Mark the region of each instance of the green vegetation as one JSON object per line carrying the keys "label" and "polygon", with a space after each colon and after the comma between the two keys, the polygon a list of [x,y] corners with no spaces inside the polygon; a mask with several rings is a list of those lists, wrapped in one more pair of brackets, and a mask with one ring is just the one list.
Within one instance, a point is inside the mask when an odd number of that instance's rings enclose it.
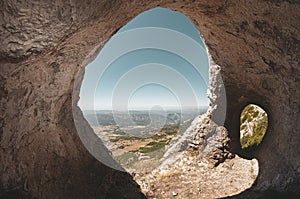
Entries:
{"label": "green vegetation", "polygon": [[251,122],[253,119],[254,118],[258,116],[259,112],[254,110],[254,109],[253,105],[249,105],[247,106],[246,106],[241,115],[241,119],[240,120],[241,124],[242,124],[247,121],[247,122]]}
{"label": "green vegetation", "polygon": [[158,142],[151,142],[146,145],[147,146],[141,147],[138,151],[141,153],[150,153],[160,149],[164,147],[165,147],[166,144],[168,140],[162,140]]}
{"label": "green vegetation", "polygon": [[120,130],[117,130],[113,132],[113,134],[120,135],[126,135],[126,133],[125,132]]}
{"label": "green vegetation", "polygon": [[117,142],[123,140],[139,140],[137,139],[142,140],[144,139],[141,139],[137,138],[139,137],[135,137],[127,135],[122,135],[117,137],[109,140],[112,142]]}
{"label": "green vegetation", "polygon": [[[98,136],[103,140],[105,145],[111,150],[115,160],[126,168],[155,168],[159,163],[159,162],[166,150],[166,147],[176,135],[182,135],[189,126],[198,113],[199,112],[190,111],[182,113],[177,113],[177,111],[169,111],[166,118],[165,116],[165,112],[157,112],[151,115],[151,119],[148,111],[130,111],[130,119],[127,118],[128,112],[117,112],[113,114],[112,111],[99,111],[97,114],[97,120],[89,121],[91,123],[96,127]],[[154,124],[148,126],[152,119],[155,121],[162,121],[166,119],[164,126],[160,126],[161,123]],[[95,119],[93,114],[88,115],[91,119]],[[115,119],[118,119],[118,126],[115,121]]]}
{"label": "green vegetation", "polygon": [[178,130],[180,126],[178,122],[177,124],[167,124],[162,128],[160,132],[166,131],[164,132],[168,135],[173,135],[177,134]]}
{"label": "green vegetation", "polygon": [[268,118],[266,113],[263,113],[262,118],[258,120],[254,120],[259,116],[259,111],[255,110],[254,109],[253,105],[248,105],[243,111],[241,115],[240,121],[241,123],[240,128],[241,132],[242,130],[246,130],[248,128],[245,122],[252,122],[253,120],[253,130],[252,128],[253,134],[251,135],[247,135],[243,136],[240,140],[241,145],[243,149],[252,149],[259,145],[261,142],[266,132],[268,125]]}
{"label": "green vegetation", "polygon": [[244,124],[243,123],[240,127],[240,130],[243,130],[247,128],[248,127]]}
{"label": "green vegetation", "polygon": [[170,140],[172,138],[168,139],[165,139],[165,136],[168,135],[173,135],[177,134],[179,130],[180,124],[176,123],[178,124],[168,124],[163,127],[160,131],[159,134],[156,134],[151,137],[153,140],[144,146],[139,148],[138,150],[132,151],[130,152],[138,152],[146,154],[152,153],[158,150],[163,149]]}

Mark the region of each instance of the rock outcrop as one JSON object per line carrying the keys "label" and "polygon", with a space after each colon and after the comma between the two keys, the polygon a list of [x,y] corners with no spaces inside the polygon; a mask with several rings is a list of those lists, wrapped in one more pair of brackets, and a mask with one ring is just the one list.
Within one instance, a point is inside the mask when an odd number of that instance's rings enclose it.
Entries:
{"label": "rock outcrop", "polygon": [[[228,0],[178,1],[174,0],[158,1],[127,1],[123,0],[87,1],[70,0],[66,2],[61,0],[49,1],[21,1],[9,0],[0,2],[0,61],[1,65],[0,82],[1,107],[0,112],[0,173],[0,197],[55,198],[122,198],[136,198],[143,197],[129,175],[124,173],[114,171],[94,159],[83,146],[76,132],[72,112],[72,97],[74,81],[83,77],[86,58],[92,51],[98,52],[106,41],[121,27],[142,11],[159,6],[179,11],[189,17],[202,34],[212,58],[218,66],[226,89],[226,111],[225,126],[228,131],[231,152],[241,154],[242,150],[239,141],[239,119],[242,109],[249,103],[259,104],[269,115],[269,126],[264,140],[251,156],[257,158],[259,163],[259,174],[255,184],[245,194],[269,191],[282,194],[299,194],[300,186],[300,123],[300,94],[299,90],[300,84],[299,73],[300,41],[299,0],[240,1]],[[220,90],[213,87],[210,96],[215,99],[213,113],[223,107],[217,103]],[[82,122],[87,124],[86,131],[92,134],[92,130],[82,116]],[[216,123],[222,126],[222,118],[216,118]]]}
{"label": "rock outcrop", "polygon": [[228,133],[225,127],[217,125],[211,118],[210,114],[206,113],[195,118],[190,127],[185,131],[183,135],[180,135],[174,138],[173,139],[163,157],[161,167],[165,167],[166,165],[171,164],[179,159],[180,156],[182,156],[181,153],[184,153],[189,150],[196,151],[199,155],[199,159],[204,158],[210,160],[214,167],[223,162],[227,159],[235,157],[230,153],[229,148],[229,142]]}
{"label": "rock outcrop", "polygon": [[240,130],[241,138],[245,136],[252,136],[255,132],[255,127],[262,121],[267,123],[268,120],[266,112],[258,106],[251,104],[247,106],[244,109],[241,114],[240,124],[241,122]]}

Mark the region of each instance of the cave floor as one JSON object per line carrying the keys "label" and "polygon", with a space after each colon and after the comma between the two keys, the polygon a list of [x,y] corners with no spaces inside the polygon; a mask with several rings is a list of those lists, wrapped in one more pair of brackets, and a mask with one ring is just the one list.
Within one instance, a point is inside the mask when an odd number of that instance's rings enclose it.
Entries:
{"label": "cave floor", "polygon": [[136,173],[134,177],[136,181],[141,187],[142,192],[150,199],[171,198],[188,198],[192,199],[211,198],[219,198],[238,194],[252,186],[258,174],[258,163],[256,159],[249,160],[243,159],[236,155],[233,159],[229,159],[215,167],[205,159],[190,155],[185,152],[175,163],[155,170],[146,174]]}

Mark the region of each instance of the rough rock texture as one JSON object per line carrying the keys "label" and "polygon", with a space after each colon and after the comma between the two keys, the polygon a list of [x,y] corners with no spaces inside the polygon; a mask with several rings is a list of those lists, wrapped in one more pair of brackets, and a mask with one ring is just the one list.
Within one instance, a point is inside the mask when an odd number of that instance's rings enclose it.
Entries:
{"label": "rough rock texture", "polygon": [[235,156],[229,152],[229,141],[227,129],[222,126],[219,126],[214,123],[210,118],[205,118],[205,122],[201,124],[197,134],[196,135],[192,144],[192,148],[196,147],[202,143],[203,150],[202,151],[202,155],[207,157],[207,159],[210,159],[214,165],[215,166],[223,162],[227,159],[232,158]]}
{"label": "rough rock texture", "polygon": [[251,136],[255,133],[255,126],[256,128],[258,124],[262,122],[266,122],[266,127],[267,125],[267,115],[265,111],[258,106],[257,105],[249,104],[251,105],[247,105],[243,111],[242,110],[240,122],[241,123],[240,128],[240,136],[241,138],[245,136]]}
{"label": "rough rock texture", "polygon": [[159,198],[198,199],[219,198],[236,195],[239,193],[252,186],[258,173],[258,163],[255,159],[251,160],[243,159],[237,156],[232,159],[228,159],[217,167],[213,167],[210,163],[193,152],[187,151],[181,154],[182,157],[167,167],[148,173],[136,174],[134,177],[136,181],[140,184],[143,192],[149,199]]}
{"label": "rough rock texture", "polygon": [[208,159],[215,166],[223,162],[227,159],[235,157],[230,153],[229,148],[230,139],[228,137],[228,133],[225,127],[219,126],[211,119],[211,116],[208,112],[195,118],[188,129],[181,135],[174,138],[167,149],[162,159],[163,162],[160,168],[163,168],[167,165],[171,164],[179,159],[185,151],[190,150],[194,151],[199,153],[199,159],[203,158]]}
{"label": "rough rock texture", "polygon": [[24,1],[11,0],[0,2],[1,11],[0,16],[0,37],[6,39],[1,39],[0,44],[0,58],[8,60],[19,60],[28,56],[34,53],[40,53],[45,50],[49,50],[68,38],[77,30],[92,18],[101,17],[107,12],[109,12],[112,6],[116,6],[115,1],[95,1],[97,0],[83,1],[78,0],[66,1],[57,0],[51,1]]}
{"label": "rough rock texture", "polygon": [[[254,186],[243,194],[250,194],[254,191],[269,191],[299,194],[300,180],[300,125],[299,58],[300,24],[299,1],[270,0],[238,1],[233,0],[221,1],[216,0],[188,1],[165,0],[143,1],[139,0],[129,1],[122,0],[90,1],[62,0],[50,1],[19,1],[9,0],[0,2],[0,61],[1,65],[0,84],[1,107],[0,112],[0,187],[1,197],[22,195],[27,197],[50,198],[72,198],[120,197],[137,198],[138,190],[128,175],[113,171],[90,156],[78,138],[72,117],[72,102],[73,84],[76,77],[85,66],[84,60],[93,49],[102,45],[121,27],[142,11],[158,6],[178,10],[189,17],[201,33],[216,64],[220,66],[221,74],[225,85],[227,97],[227,111],[225,125],[231,139],[231,150],[243,156],[239,141],[239,117],[242,110],[248,103],[259,104],[269,115],[269,128],[261,146],[251,155],[259,160],[259,174]],[[86,126],[88,132],[93,131]]]}

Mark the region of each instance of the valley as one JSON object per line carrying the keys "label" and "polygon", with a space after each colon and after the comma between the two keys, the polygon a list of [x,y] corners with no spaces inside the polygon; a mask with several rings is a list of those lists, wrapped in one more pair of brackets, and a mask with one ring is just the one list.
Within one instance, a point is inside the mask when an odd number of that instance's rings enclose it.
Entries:
{"label": "valley", "polygon": [[[190,125],[192,121],[199,113],[203,113],[205,110],[199,112],[191,110],[182,112],[178,111],[169,111],[164,114],[159,111],[149,114],[145,111],[133,111],[129,113],[119,112],[116,115],[109,111],[99,111],[93,117],[91,114],[86,116],[96,134],[103,142],[107,148],[111,151],[112,155],[127,171],[132,172],[138,171],[146,172],[150,171],[159,166],[162,157],[166,150],[166,146],[171,142],[174,137],[183,133]],[[157,120],[166,122],[164,124],[155,122]]]}

